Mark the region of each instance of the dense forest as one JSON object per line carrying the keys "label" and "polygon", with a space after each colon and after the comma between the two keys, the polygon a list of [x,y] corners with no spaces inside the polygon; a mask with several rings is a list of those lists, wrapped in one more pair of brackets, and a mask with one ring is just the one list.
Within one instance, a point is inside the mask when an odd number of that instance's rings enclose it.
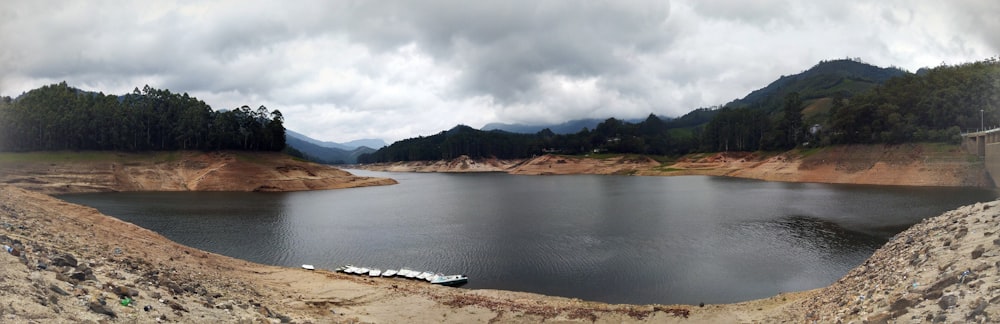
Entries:
{"label": "dense forest", "polygon": [[374,153],[359,157],[360,163],[449,159],[463,154],[472,157],[523,158],[546,153],[576,154],[601,153],[675,155],[693,152],[783,150],[806,146],[812,147],[825,145],[920,142],[959,142],[961,131],[974,131],[981,127],[1000,124],[1000,63],[994,58],[982,61],[951,66],[945,65],[910,73],[894,68],[879,68],[851,59],[822,62],[800,74],[782,77],[768,86],[721,107],[701,108],[675,119],[665,121],[652,114],[640,123],[628,123],[610,117],[592,130],[584,128],[576,134],[558,135],[547,129],[534,134],[518,134],[499,131],[481,131],[462,126],[432,136],[413,138],[397,142]]}
{"label": "dense forest", "polygon": [[81,91],[62,82],[32,90],[15,99],[5,98],[0,102],[0,151],[89,150],[141,151],[158,150],[242,150],[279,151],[285,148],[285,132],[282,115],[279,110],[270,111],[264,106],[254,109],[244,106],[232,110],[216,111],[204,102],[186,94],[179,94],[146,86],[140,91],[137,87],[132,93],[121,96]]}

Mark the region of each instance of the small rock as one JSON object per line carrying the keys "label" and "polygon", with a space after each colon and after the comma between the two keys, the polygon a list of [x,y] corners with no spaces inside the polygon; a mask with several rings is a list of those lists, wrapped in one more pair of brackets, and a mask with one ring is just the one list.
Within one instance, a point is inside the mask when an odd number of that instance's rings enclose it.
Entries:
{"label": "small rock", "polygon": [[976,319],[979,316],[983,316],[988,318],[988,314],[985,312],[985,308],[990,304],[980,297],[973,305],[972,310],[966,317],[966,320],[977,322]]}
{"label": "small rock", "polygon": [[955,284],[959,282],[958,276],[949,275],[935,283],[925,290],[923,298],[926,300],[932,300],[940,298],[943,294],[943,289],[947,287]]}
{"label": "small rock", "polygon": [[86,274],[83,272],[74,272],[69,275],[69,278],[74,280],[78,282],[81,281],[85,281],[87,278]]}
{"label": "small rock", "polygon": [[941,309],[946,310],[957,305],[958,299],[958,297],[953,295],[942,296],[938,301],[938,304]]}
{"label": "small rock", "polygon": [[180,304],[172,300],[166,300],[165,303],[166,304],[172,309],[178,311],[188,312],[188,310]]}
{"label": "small rock", "polygon": [[881,313],[881,314],[870,317],[867,319],[866,323],[873,324],[888,324],[890,319],[891,319],[891,314],[887,313]]}
{"label": "small rock", "polygon": [[36,267],[37,269],[41,270],[45,270],[49,267],[48,266],[45,262],[41,261],[38,261]]}
{"label": "small rock", "polygon": [[978,245],[971,253],[972,260],[973,259],[977,259],[983,255],[985,251],[985,247],[984,249],[983,245]]}
{"label": "small rock", "polygon": [[164,284],[165,287],[169,289],[171,293],[176,294],[183,294],[185,290],[179,286],[176,282],[169,281]]}
{"label": "small rock", "polygon": [[955,238],[956,240],[960,239],[964,237],[968,234],[968,228],[963,226],[964,227],[959,228],[958,232],[956,233]]}
{"label": "small rock", "polygon": [[125,286],[118,286],[113,289],[114,293],[119,296],[123,296],[134,297],[139,295],[139,291],[133,288]]}
{"label": "small rock", "polygon": [[58,286],[54,284],[53,284],[49,286],[49,288],[50,290],[60,295],[66,296],[71,295],[63,289]]}
{"label": "small rock", "polygon": [[70,254],[63,254],[51,258],[51,264],[55,266],[66,267],[71,267],[76,268],[78,265],[78,260]]}
{"label": "small rock", "polygon": [[104,305],[99,302],[95,301],[88,302],[88,307],[91,311],[96,313],[101,314],[107,315],[115,319],[117,316],[114,311],[113,311],[106,305]]}
{"label": "small rock", "polygon": [[905,298],[901,298],[892,303],[889,310],[891,315],[894,317],[899,317],[903,315],[908,313],[908,308],[912,307],[916,302]]}
{"label": "small rock", "polygon": [[115,247],[113,251],[113,254],[116,255],[121,255],[123,252],[121,248],[117,247]]}
{"label": "small rock", "polygon": [[66,282],[73,283],[73,281],[67,274],[60,272],[58,274],[57,272],[55,278],[58,280]]}
{"label": "small rock", "polygon": [[264,316],[268,318],[273,318],[275,314],[267,307],[265,306],[261,306],[258,310],[259,313]]}

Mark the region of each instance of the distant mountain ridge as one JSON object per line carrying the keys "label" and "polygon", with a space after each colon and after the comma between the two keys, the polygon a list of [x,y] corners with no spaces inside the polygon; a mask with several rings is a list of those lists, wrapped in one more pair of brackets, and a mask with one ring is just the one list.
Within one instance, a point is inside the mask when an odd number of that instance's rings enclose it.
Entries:
{"label": "distant mountain ridge", "polygon": [[321,141],[314,139],[300,133],[289,130],[286,130],[286,144],[290,147],[303,153],[308,159],[318,163],[331,164],[352,164],[357,162],[357,157],[363,154],[375,152],[377,150],[368,146],[359,144],[366,143],[374,145],[382,144],[379,148],[385,146],[384,141],[377,139],[370,139],[358,140],[345,143],[340,143]]}
{"label": "distant mountain ridge", "polygon": [[377,149],[382,147],[388,145],[386,142],[380,139],[362,139],[341,143],[329,141],[323,141],[317,140],[300,133],[290,130],[286,130],[288,134],[306,142],[322,147],[335,148],[346,150],[353,150],[362,147]]}
{"label": "distant mountain ridge", "polygon": [[[603,119],[589,118],[587,119],[580,119],[572,120],[558,124],[545,124],[533,125],[521,124],[491,123],[487,124],[480,129],[484,131],[499,130],[513,133],[528,134],[534,134],[547,128],[556,134],[574,134],[579,132],[585,128],[592,130],[599,124],[607,119]],[[626,119],[625,122],[636,123],[641,122],[643,119]],[[669,120],[671,118],[659,117],[665,120]]]}

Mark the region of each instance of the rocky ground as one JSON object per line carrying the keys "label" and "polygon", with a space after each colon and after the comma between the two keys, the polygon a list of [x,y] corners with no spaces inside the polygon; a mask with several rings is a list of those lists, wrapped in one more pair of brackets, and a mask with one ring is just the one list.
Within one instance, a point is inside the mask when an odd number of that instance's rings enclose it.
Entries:
{"label": "rocky ground", "polygon": [[864,263],[814,297],[803,299],[800,303],[807,312],[804,317],[823,323],[993,323],[1000,322],[1000,202],[993,201],[963,207],[924,221],[898,234]]}

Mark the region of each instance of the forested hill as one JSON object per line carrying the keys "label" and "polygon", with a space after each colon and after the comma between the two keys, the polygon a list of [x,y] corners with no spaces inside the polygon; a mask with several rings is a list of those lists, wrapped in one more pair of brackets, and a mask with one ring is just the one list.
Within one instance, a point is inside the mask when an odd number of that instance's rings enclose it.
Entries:
{"label": "forested hill", "polygon": [[163,150],[240,150],[281,151],[285,146],[285,133],[282,114],[277,110],[271,111],[262,105],[256,109],[244,106],[232,110],[216,111],[202,101],[187,94],[179,94],[146,86],[141,91],[137,88],[131,93],[120,96],[82,91],[62,82],[29,91],[16,99],[6,97],[0,100],[0,151],[93,150],[138,151]]}
{"label": "forested hill", "polygon": [[845,98],[865,92],[889,79],[910,74],[906,71],[893,67],[883,68],[864,63],[856,59],[842,59],[840,60],[822,61],[809,69],[798,74],[786,76],[782,76],[765,87],[754,91],[743,98],[735,100],[724,106],[730,108],[758,108],[770,112],[781,108],[787,95],[797,93],[800,99],[807,100],[839,96]]}
{"label": "forested hill", "polygon": [[982,61],[951,66],[943,65],[914,74],[893,68],[880,68],[852,60],[825,61],[798,75],[782,77],[769,85],[723,107],[698,109],[678,118],[665,121],[653,115],[638,123],[630,123],[612,118],[575,134],[557,134],[547,129],[531,134],[515,134],[499,131],[487,132],[461,127],[432,136],[413,138],[397,142],[374,153],[359,157],[359,163],[447,159],[462,155],[473,157],[523,158],[546,153],[580,154],[596,152],[671,155],[693,152],[785,150],[797,147],[860,143],[949,142],[960,140],[959,133],[986,125],[1000,125],[1000,64],[992,58]]}

